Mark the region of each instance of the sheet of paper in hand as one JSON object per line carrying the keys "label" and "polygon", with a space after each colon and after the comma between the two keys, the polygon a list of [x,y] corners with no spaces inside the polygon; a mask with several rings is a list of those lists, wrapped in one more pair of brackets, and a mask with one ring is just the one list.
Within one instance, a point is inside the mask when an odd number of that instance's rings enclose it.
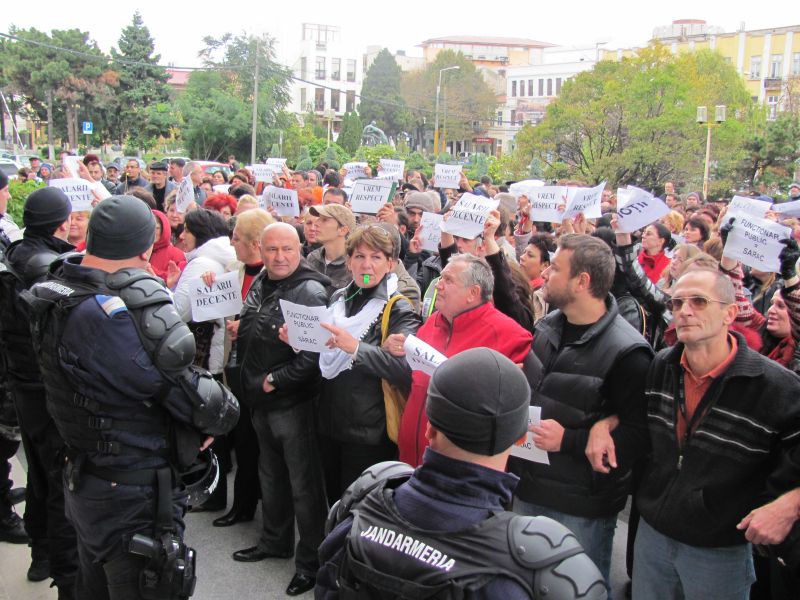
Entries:
{"label": "sheet of paper in hand", "polygon": [[72,178],[80,178],[80,169],[78,163],[81,162],[81,158],[77,156],[71,155],[64,155],[62,161],[63,165],[67,167],[69,171]]}
{"label": "sheet of paper in hand", "polygon": [[587,219],[602,217],[601,204],[602,193],[606,186],[605,181],[592,188],[568,188],[568,202],[564,218],[573,218],[582,212]]}
{"label": "sheet of paper in hand", "polygon": [[405,353],[405,358],[412,370],[418,370],[426,373],[432,375],[437,367],[448,358],[444,355],[425,342],[413,335],[408,335],[405,340],[403,348]]}
{"label": "sheet of paper in hand", "polygon": [[[550,465],[549,457],[547,452],[534,446],[533,435],[529,430],[524,441],[516,443],[511,449],[511,455],[525,460]],[[539,425],[541,418],[541,407],[537,406],[529,406],[529,418],[528,422],[529,426],[534,425]]]}
{"label": "sheet of paper in hand", "polygon": [[541,187],[546,184],[541,180],[524,180],[522,181],[514,182],[509,187],[509,193],[518,198],[522,195],[529,196],[532,188]]}
{"label": "sheet of paper in hand", "polygon": [[526,195],[531,203],[530,214],[531,221],[555,223],[559,223],[563,220],[567,201],[567,188],[564,186],[540,186],[542,187],[532,187]]}
{"label": "sheet of paper in hand", "polygon": [[776,203],[772,205],[771,210],[786,216],[800,217],[800,199],[795,201],[788,202],[782,203]]}
{"label": "sheet of paper in hand", "polygon": [[92,190],[94,184],[84,179],[74,178],[66,178],[62,179],[50,179],[49,186],[61,189],[68,197],[72,205],[72,212],[92,211],[92,203],[95,199]]}
{"label": "sheet of paper in hand", "polygon": [[272,168],[274,172],[278,173],[282,172],[287,160],[286,158],[267,158],[266,165]]}
{"label": "sheet of paper in hand", "polygon": [[420,223],[421,230],[420,235],[422,239],[422,249],[434,252],[438,252],[438,248],[440,243],[442,231],[440,225],[444,216],[437,213],[423,212]]}
{"label": "sheet of paper in hand", "polygon": [[[266,164],[254,164],[246,167],[253,175],[257,183],[260,182],[272,183],[274,174],[277,172],[274,166]],[[278,174],[281,171],[277,170]]]}
{"label": "sheet of paper in hand", "polygon": [[345,179],[352,180],[367,178],[365,169],[369,166],[367,162],[351,162],[343,165],[343,169],[346,170]]}
{"label": "sheet of paper in hand", "polygon": [[468,239],[475,239],[483,232],[484,224],[489,215],[490,211],[496,209],[499,204],[499,200],[494,200],[465,192],[451,210],[447,218],[440,223],[440,228],[445,232]]}
{"label": "sheet of paper in hand", "polygon": [[176,210],[180,213],[185,213],[190,205],[195,201],[194,187],[190,177],[184,177],[184,178],[179,185],[176,197]]}
{"label": "sheet of paper in hand", "polygon": [[212,286],[206,286],[201,278],[195,279],[190,287],[190,298],[192,313],[192,320],[196,322],[208,321],[227,317],[238,314],[241,310],[242,304],[241,286],[238,277],[238,272],[234,271],[218,276]]}
{"label": "sheet of paper in hand", "polygon": [[669,207],[659,198],[654,196],[648,192],[637,188],[624,207],[618,209],[618,217],[619,231],[624,232],[631,233],[649,225],[670,212]]}
{"label": "sheet of paper in hand", "polygon": [[287,328],[290,346],[295,349],[316,352],[327,350],[325,344],[333,335],[322,327],[321,323],[329,322],[330,312],[326,306],[305,306],[281,299],[280,303],[281,309]]}
{"label": "sheet of paper in hand", "polygon": [[460,186],[460,181],[462,169],[462,165],[453,165],[435,164],[435,187],[439,188],[458,189]]}
{"label": "sheet of paper in hand", "polygon": [[269,189],[268,202],[274,208],[278,215],[283,216],[288,216],[292,217],[299,216],[300,212],[297,190],[272,186]]}
{"label": "sheet of paper in hand", "polygon": [[731,216],[749,216],[759,218],[765,218],[766,214],[772,206],[771,202],[754,198],[745,197],[736,195],[732,198],[727,210],[725,219]]}
{"label": "sheet of paper in hand", "polygon": [[403,179],[405,168],[405,160],[381,159],[379,160],[381,168],[378,175],[378,179],[388,179],[394,181],[399,181]]}
{"label": "sheet of paper in hand", "polygon": [[353,212],[363,214],[376,214],[384,205],[390,201],[397,187],[397,182],[391,180],[379,179],[361,179],[354,182],[351,192],[348,197]]}
{"label": "sheet of paper in hand", "polygon": [[780,266],[779,255],[784,246],[780,241],[789,237],[791,233],[790,228],[766,219],[738,215],[723,251],[724,256],[735,259],[755,269],[766,272],[778,272]]}

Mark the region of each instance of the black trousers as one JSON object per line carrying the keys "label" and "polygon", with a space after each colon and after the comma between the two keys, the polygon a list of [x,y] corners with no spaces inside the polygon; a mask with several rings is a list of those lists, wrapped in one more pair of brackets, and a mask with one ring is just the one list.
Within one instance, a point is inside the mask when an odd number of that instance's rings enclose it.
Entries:
{"label": "black trousers", "polygon": [[0,436],[0,518],[8,516],[11,511],[11,504],[8,498],[8,495],[13,485],[10,475],[11,471],[10,459],[16,454],[20,441],[13,441]]}
{"label": "black trousers", "polygon": [[379,444],[368,444],[338,441],[328,436],[320,435],[320,448],[323,464],[327,494],[331,504],[339,499],[350,484],[354,482],[368,467],[383,461],[397,460],[397,446],[385,435]]}
{"label": "black trousers", "polygon": [[258,474],[259,447],[257,435],[254,429],[250,410],[244,407],[240,413],[239,421],[229,438],[236,456],[236,472],[234,480],[234,488],[232,509],[243,515],[252,516],[255,512],[261,493]]}

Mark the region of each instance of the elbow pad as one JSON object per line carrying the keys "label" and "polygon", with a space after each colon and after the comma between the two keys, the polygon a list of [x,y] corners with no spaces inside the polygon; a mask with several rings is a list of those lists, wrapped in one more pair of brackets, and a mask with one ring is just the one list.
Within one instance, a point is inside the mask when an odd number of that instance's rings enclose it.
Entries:
{"label": "elbow pad", "polygon": [[238,421],[240,410],[239,403],[227,387],[215,379],[208,371],[192,366],[180,378],[181,385],[192,404],[192,424],[200,431],[208,435],[215,436],[230,432],[235,426]]}

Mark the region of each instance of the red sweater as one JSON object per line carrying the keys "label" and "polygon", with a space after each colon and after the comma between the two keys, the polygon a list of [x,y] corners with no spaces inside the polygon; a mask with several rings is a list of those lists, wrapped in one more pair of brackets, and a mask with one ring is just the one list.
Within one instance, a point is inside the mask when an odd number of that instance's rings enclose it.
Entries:
{"label": "red sweater", "polygon": [[[471,348],[486,347],[496,350],[516,363],[522,363],[531,350],[532,334],[509,317],[497,310],[490,301],[482,305],[458,315],[451,326],[437,310],[416,333],[417,337],[448,357]],[[430,376],[421,371],[413,371],[411,392],[403,414],[398,439],[399,459],[416,467],[422,462],[423,453],[427,445],[425,432],[428,421],[425,411],[425,403]]]}

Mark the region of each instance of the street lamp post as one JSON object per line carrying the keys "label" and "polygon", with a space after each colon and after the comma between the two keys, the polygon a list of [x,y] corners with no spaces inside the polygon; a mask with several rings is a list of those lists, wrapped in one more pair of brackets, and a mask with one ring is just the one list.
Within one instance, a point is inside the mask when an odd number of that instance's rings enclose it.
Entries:
{"label": "street lamp post", "polygon": [[451,66],[439,70],[438,82],[436,92],[435,117],[434,146],[434,154],[438,156],[439,148],[439,105],[442,77],[442,73],[449,70],[456,70],[460,69],[460,66]]}
{"label": "street lamp post", "polygon": [[712,127],[719,125],[726,120],[726,105],[716,105],[714,119],[712,120],[708,118],[707,106],[697,106],[696,122],[707,125],[707,133],[703,185],[703,197],[704,201],[708,198],[709,186],[710,155],[711,149],[711,135]]}

